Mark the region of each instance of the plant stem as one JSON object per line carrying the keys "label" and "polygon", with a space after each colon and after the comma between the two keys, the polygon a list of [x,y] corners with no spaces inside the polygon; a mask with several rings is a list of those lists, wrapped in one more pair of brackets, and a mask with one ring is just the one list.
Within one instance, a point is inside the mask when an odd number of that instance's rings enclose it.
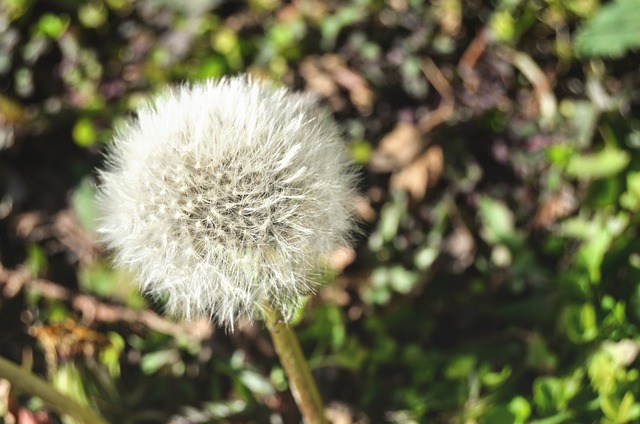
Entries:
{"label": "plant stem", "polygon": [[105,420],[97,415],[88,407],[79,404],[73,400],[59,392],[43,379],[36,376],[25,369],[0,356],[0,378],[6,379],[16,388],[40,398],[49,405],[60,413],[69,415],[86,424],[108,424]]}
{"label": "plant stem", "polygon": [[305,422],[309,424],[327,424],[324,410],[324,406],[317,387],[294,331],[282,319],[281,314],[266,304],[264,308],[266,319],[266,324],[271,336],[277,353],[287,375],[291,391]]}

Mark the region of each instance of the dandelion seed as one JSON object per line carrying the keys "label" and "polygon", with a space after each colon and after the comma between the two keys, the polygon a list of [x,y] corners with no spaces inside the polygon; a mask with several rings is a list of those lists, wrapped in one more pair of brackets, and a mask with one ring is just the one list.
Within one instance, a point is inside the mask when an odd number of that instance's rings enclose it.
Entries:
{"label": "dandelion seed", "polygon": [[99,229],[102,238],[113,251],[116,263],[131,269],[139,278],[142,289],[151,296],[166,299],[168,313],[188,318],[205,315],[230,328],[240,315],[256,316],[264,301],[289,318],[304,296],[316,286],[312,275],[328,253],[348,243],[352,222],[351,203],[354,192],[355,178],[337,127],[327,111],[317,106],[311,98],[242,77],[236,77],[182,87],[158,96],[138,113],[138,119],[116,134],[108,152],[106,169],[102,171],[98,202],[102,214]]}

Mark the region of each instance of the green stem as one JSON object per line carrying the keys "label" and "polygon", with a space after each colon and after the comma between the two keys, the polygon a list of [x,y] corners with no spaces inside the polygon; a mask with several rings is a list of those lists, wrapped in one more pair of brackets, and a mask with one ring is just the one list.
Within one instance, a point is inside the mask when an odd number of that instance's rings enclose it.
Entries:
{"label": "green stem", "polygon": [[296,336],[292,329],[282,319],[281,314],[266,304],[264,308],[266,319],[266,324],[272,338],[277,353],[287,375],[292,394],[304,419],[307,424],[326,424],[327,422],[324,411],[324,406],[315,382]]}
{"label": "green stem", "polygon": [[14,387],[32,395],[40,398],[49,405],[60,413],[72,416],[83,423],[90,424],[108,424],[105,420],[97,415],[89,408],[81,405],[58,391],[47,382],[41,378],[34,375],[27,370],[1,357],[0,358],[0,377],[8,380]]}

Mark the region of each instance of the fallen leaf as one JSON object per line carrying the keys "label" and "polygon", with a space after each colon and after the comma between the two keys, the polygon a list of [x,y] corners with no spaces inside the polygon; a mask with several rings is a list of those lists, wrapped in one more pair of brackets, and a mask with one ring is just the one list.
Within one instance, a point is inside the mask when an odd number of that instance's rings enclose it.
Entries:
{"label": "fallen leaf", "polygon": [[409,164],[420,152],[422,145],[420,132],[416,126],[407,122],[399,122],[393,130],[385,135],[380,142],[370,161],[369,168],[374,172],[388,172],[400,169]]}
{"label": "fallen leaf", "polygon": [[390,187],[402,190],[407,191],[412,198],[417,201],[423,200],[429,185],[434,185],[441,176],[443,167],[443,158],[442,147],[435,145],[430,147],[415,160],[411,163],[392,176],[390,183]]}
{"label": "fallen leaf", "polygon": [[365,116],[372,112],[375,95],[368,83],[361,75],[349,68],[342,58],[337,55],[329,54],[322,56],[312,56],[304,60],[300,66],[300,73],[307,82],[308,89],[328,99],[331,106],[334,110],[342,110],[347,104],[341,96],[340,87],[348,92],[350,102]]}
{"label": "fallen leaf", "polygon": [[321,62],[324,68],[330,72],[337,83],[349,92],[349,96],[351,101],[358,110],[365,116],[371,113],[375,99],[375,95],[364,78],[347,66],[343,59],[336,55],[327,55],[322,57]]}
{"label": "fallen leaf", "polygon": [[373,223],[377,218],[377,213],[371,204],[371,197],[358,196],[355,202],[355,215],[360,219],[365,222]]}
{"label": "fallen leaf", "polygon": [[567,187],[563,187],[560,191],[549,198],[538,210],[532,222],[531,227],[534,229],[547,228],[559,220],[571,214],[577,207],[578,201],[573,190]]}
{"label": "fallen leaf", "polygon": [[341,247],[332,252],[329,258],[329,267],[336,271],[341,272],[349,265],[355,261],[356,257],[356,253],[354,249],[349,247]]}

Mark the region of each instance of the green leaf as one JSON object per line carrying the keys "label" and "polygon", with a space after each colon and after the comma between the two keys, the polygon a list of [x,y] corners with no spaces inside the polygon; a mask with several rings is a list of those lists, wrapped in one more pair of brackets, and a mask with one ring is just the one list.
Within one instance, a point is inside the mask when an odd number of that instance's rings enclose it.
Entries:
{"label": "green leaf", "polygon": [[578,305],[571,305],[566,307],[563,316],[563,323],[565,327],[568,338],[575,343],[584,343],[594,340],[598,334],[598,330],[596,312],[594,306],[590,303],[586,303],[580,306]]}
{"label": "green leaf", "polygon": [[145,354],[141,359],[140,364],[140,368],[145,375],[151,375],[158,371],[162,368],[172,366],[182,362],[178,352],[174,349],[170,349],[166,350],[162,350]]}
{"label": "green leaf", "polygon": [[502,202],[491,198],[484,195],[479,202],[479,213],[483,226],[481,232],[481,236],[488,242],[493,244],[513,238],[514,234],[514,219],[512,211]]}
{"label": "green leaf", "polygon": [[636,212],[640,210],[640,172],[637,171],[633,172],[629,172],[627,175],[627,191],[623,193],[620,199],[620,204],[624,207],[632,211]]}
{"label": "green leaf", "polygon": [[614,58],[622,57],[628,50],[640,47],[640,0],[619,0],[613,3],[602,6],[596,15],[585,24],[577,33],[575,43],[577,54],[585,56],[604,56]]}
{"label": "green leaf", "polygon": [[267,377],[265,377],[257,372],[250,370],[244,370],[240,372],[239,377],[240,381],[254,394],[261,396],[273,396],[275,392],[273,386]]}
{"label": "green leaf", "polygon": [[462,355],[454,359],[445,370],[444,374],[446,378],[451,380],[462,379],[466,379],[472,373],[475,368],[476,364],[476,358],[470,355]]}
{"label": "green leaf", "polygon": [[44,249],[40,246],[36,244],[32,244],[28,247],[27,254],[27,258],[25,264],[30,273],[35,276],[39,275],[45,271],[48,265],[47,255]]}
{"label": "green leaf", "polygon": [[533,398],[535,403],[542,413],[548,413],[556,410],[556,400],[560,398],[562,389],[561,384],[559,379],[554,377],[539,377],[534,381],[533,388]]}
{"label": "green leaf", "polygon": [[606,148],[596,153],[574,156],[570,159],[566,169],[568,175],[581,179],[595,179],[611,177],[622,171],[628,164],[630,160],[629,154],[624,151],[612,148]]}
{"label": "green leaf", "polygon": [[83,147],[89,147],[93,145],[97,139],[97,134],[92,122],[86,118],[82,118],[77,121],[72,130],[72,135],[75,142],[78,146]]}
{"label": "green leaf", "polygon": [[515,423],[525,423],[531,414],[532,410],[531,406],[525,398],[521,396],[517,396],[512,399],[508,405],[509,410],[515,417]]}
{"label": "green leaf", "polygon": [[99,353],[99,360],[106,368],[111,378],[115,379],[120,376],[120,357],[125,347],[125,341],[120,335],[114,332],[109,332],[108,336],[110,343],[103,349]]}
{"label": "green leaf", "polygon": [[408,270],[401,266],[393,266],[389,271],[389,285],[396,291],[403,294],[406,294],[410,292],[418,281],[420,276],[415,272]]}
{"label": "green leaf", "polygon": [[494,389],[500,386],[506,382],[508,378],[512,375],[512,369],[510,365],[506,365],[498,372],[487,371],[483,370],[480,378],[482,382],[485,386],[489,388]]}
{"label": "green leaf", "polygon": [[365,165],[369,162],[373,154],[373,149],[371,145],[365,140],[359,140],[351,143],[351,155],[354,161],[359,164]]}
{"label": "green leaf", "polygon": [[88,178],[84,178],[80,183],[73,191],[71,195],[71,203],[75,214],[83,228],[93,230],[96,225],[98,214],[95,201],[96,192],[94,179]]}
{"label": "green leaf", "polygon": [[108,17],[108,13],[103,3],[99,2],[88,2],[78,8],[78,17],[80,21],[85,27],[90,28],[97,28],[102,26],[106,21]]}
{"label": "green leaf", "polygon": [[550,351],[544,338],[539,333],[532,333],[527,339],[527,365],[540,370],[548,371],[552,371],[556,369],[558,362],[558,358],[554,353]]}
{"label": "green leaf", "polygon": [[70,22],[70,18],[66,15],[57,15],[49,13],[45,13],[40,19],[37,24],[37,29],[43,34],[53,39],[57,39],[66,31],[69,26]]}

